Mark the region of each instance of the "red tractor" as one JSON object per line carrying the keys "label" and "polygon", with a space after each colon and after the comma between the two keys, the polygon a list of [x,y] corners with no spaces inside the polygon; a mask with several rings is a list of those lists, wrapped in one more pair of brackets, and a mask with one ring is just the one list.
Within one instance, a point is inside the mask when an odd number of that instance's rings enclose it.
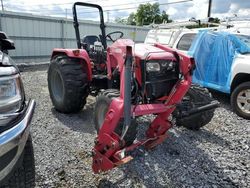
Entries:
{"label": "red tractor", "polygon": [[[76,34],[77,44],[78,49],[54,49],[52,54],[50,66],[48,72],[48,83],[50,95],[53,104],[58,111],[64,113],[71,113],[80,111],[83,107],[89,94],[94,92],[98,93],[93,116],[96,130],[98,134],[93,151],[93,171],[97,173],[111,169],[129,161],[133,158],[125,154],[130,151],[139,146],[144,145],[148,148],[152,148],[163,142],[167,135],[167,131],[173,126],[170,120],[171,113],[176,117],[176,125],[182,125],[192,129],[198,129],[210,121],[213,115],[213,110],[218,104],[212,101],[209,94],[197,86],[191,86],[192,74],[195,67],[194,60],[185,55],[160,44],[153,45],[141,44],[135,44],[131,39],[121,39],[124,34],[120,31],[116,31],[106,35],[102,9],[99,5],[77,2],[73,6],[74,26]],[[87,35],[81,41],[76,8],[77,6],[82,6],[95,8],[99,9],[101,36]],[[136,117],[150,114],[154,114],[155,118],[150,125],[146,132],[146,136],[144,140],[136,140],[137,128],[138,125],[136,121]],[[113,42],[112,46],[107,47],[107,38]],[[118,34],[118,40],[113,38]]]}

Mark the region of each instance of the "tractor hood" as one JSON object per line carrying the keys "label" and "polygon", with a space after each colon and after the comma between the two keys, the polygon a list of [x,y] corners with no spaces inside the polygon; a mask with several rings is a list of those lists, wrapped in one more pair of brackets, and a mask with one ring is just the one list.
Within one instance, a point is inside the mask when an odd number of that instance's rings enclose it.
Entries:
{"label": "tractor hood", "polygon": [[174,60],[175,60],[175,58],[172,53],[171,53],[164,51],[163,50],[152,45],[148,44],[140,43],[142,44],[135,44],[133,48],[134,52],[134,55],[139,58],[144,60],[146,59],[150,60],[151,59],[157,60],[155,59]]}
{"label": "tractor hood", "polygon": [[162,59],[167,60],[172,59],[170,60],[175,60],[175,58],[172,53],[167,52],[153,45],[143,43],[137,44],[136,44],[130,39],[118,39],[117,41],[113,43],[110,47],[110,51],[114,53],[115,54],[122,54],[124,55],[126,47],[127,46],[131,46],[133,49],[133,55],[137,58],[144,60],[147,59],[147,60],[154,59]]}

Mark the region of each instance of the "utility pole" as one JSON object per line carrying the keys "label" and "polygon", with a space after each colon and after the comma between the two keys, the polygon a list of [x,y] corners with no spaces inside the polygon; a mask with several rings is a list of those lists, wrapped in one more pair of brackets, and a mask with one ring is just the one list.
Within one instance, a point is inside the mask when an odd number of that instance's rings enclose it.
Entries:
{"label": "utility pole", "polygon": [[208,8],[208,12],[207,17],[209,18],[211,14],[212,0],[209,0]]}
{"label": "utility pole", "polygon": [[[66,42],[66,47],[67,45],[67,31],[68,17],[68,10],[66,7],[65,11],[66,15],[65,16],[66,20],[65,18],[65,28],[64,26],[65,30],[64,28],[65,33],[64,38],[64,42]],[[65,43],[64,46],[65,48]]]}
{"label": "utility pole", "polygon": [[3,0],[1,0],[1,4],[2,10],[3,12],[4,10]]}

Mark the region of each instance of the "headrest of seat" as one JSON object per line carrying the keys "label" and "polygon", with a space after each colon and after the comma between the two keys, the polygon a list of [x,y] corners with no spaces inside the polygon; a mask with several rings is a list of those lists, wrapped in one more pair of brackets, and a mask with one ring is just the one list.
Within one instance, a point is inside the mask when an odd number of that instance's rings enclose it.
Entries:
{"label": "headrest of seat", "polygon": [[94,35],[86,35],[86,37],[85,35],[82,41],[82,42],[87,44],[90,45],[95,45],[93,44],[97,41],[100,42],[100,40],[98,36]]}

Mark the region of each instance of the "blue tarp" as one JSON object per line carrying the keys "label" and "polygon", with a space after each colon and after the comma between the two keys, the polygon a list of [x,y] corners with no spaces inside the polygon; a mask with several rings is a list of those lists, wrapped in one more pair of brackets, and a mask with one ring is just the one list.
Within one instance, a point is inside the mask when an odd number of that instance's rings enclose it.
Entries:
{"label": "blue tarp", "polygon": [[193,76],[193,82],[201,85],[206,87],[221,91],[226,93],[230,93],[231,69],[234,59],[238,53],[242,54],[246,53],[250,53],[250,48],[235,35],[224,32],[200,31],[190,48],[188,54],[195,58],[196,64],[196,69]]}

